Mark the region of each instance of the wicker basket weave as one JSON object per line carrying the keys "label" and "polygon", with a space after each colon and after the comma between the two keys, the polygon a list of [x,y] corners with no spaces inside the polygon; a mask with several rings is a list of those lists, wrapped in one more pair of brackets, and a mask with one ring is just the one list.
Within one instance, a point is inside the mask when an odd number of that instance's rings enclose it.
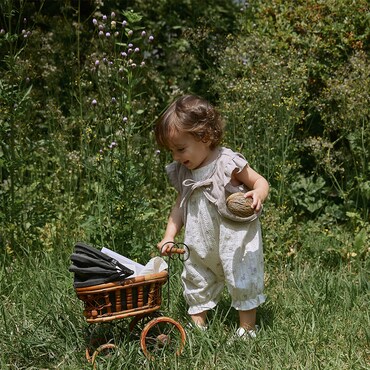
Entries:
{"label": "wicker basket weave", "polygon": [[124,318],[141,314],[148,314],[159,309],[161,305],[161,291],[162,285],[168,280],[168,271],[163,271],[159,273],[146,275],[128,279],[118,282],[114,282],[75,289],[78,298],[84,302],[84,315],[88,323],[95,323],[109,321]]}

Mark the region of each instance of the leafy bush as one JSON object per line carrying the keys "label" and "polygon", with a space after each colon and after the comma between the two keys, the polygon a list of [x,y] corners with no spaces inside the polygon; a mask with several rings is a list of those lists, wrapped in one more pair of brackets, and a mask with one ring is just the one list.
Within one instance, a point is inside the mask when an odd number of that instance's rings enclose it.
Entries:
{"label": "leafy bush", "polygon": [[[370,135],[369,122],[370,116],[369,59],[369,29],[366,15],[369,10],[367,2],[359,1],[334,0],[323,3],[315,1],[304,2],[258,1],[251,3],[240,20],[241,33],[234,37],[230,37],[228,47],[220,57],[220,69],[214,77],[214,88],[219,97],[220,105],[229,122],[229,141],[246,153],[251,163],[267,176],[272,185],[272,200],[308,217],[315,217],[324,213],[330,214],[333,220],[342,221],[347,210],[357,212],[367,219],[369,214],[369,183],[368,150]],[[341,208],[341,212],[331,212],[329,207],[334,204]]]}

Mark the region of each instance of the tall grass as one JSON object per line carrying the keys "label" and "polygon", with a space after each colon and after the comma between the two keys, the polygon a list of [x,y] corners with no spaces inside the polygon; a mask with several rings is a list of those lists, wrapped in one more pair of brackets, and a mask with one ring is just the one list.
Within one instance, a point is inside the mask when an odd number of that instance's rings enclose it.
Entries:
{"label": "tall grass", "polygon": [[[333,269],[313,261],[295,261],[292,265],[267,265],[266,286],[267,302],[259,308],[257,321],[262,328],[256,340],[229,342],[236,327],[237,314],[229,308],[230,301],[226,293],[218,307],[209,317],[209,328],[208,332],[189,331],[185,350],[180,357],[157,358],[154,362],[148,361],[141,351],[139,341],[130,341],[128,334],[129,319],[117,320],[114,324],[121,325],[123,331],[118,341],[119,351],[112,356],[101,360],[105,369],[134,369],[138,368],[155,369],[159,368],[174,369],[201,368],[208,369],[319,369],[364,369],[368,368],[370,332],[370,321],[367,307],[369,298],[368,271],[364,265],[358,264],[337,266]],[[87,325],[82,315],[83,305],[78,300],[72,287],[72,275],[67,272],[70,251],[66,250],[57,257],[46,254],[34,256],[25,261],[17,261],[2,269],[0,277],[1,300],[0,341],[1,348],[0,361],[2,368],[17,369],[37,369],[44,368],[77,369],[89,367],[84,357]],[[167,300],[167,286],[163,288],[162,312],[185,325],[188,319],[181,291],[179,276],[181,264],[176,262],[171,264],[170,289],[170,301]]]}
{"label": "tall grass", "polygon": [[[210,318],[210,329],[204,333],[190,331],[183,355],[158,358],[155,362],[148,361],[140,350],[139,343],[127,337],[127,322],[123,320],[118,352],[102,360],[101,368],[112,369],[189,369],[189,362],[193,368],[218,369],[279,369],[284,368],[365,369],[369,360],[368,273],[369,205],[368,156],[369,129],[368,100],[368,28],[364,27],[367,6],[363,0],[354,4],[346,0],[296,6],[274,1],[254,3],[238,13],[229,1],[192,2],[194,9],[190,9],[188,1],[168,2],[134,1],[143,14],[116,7],[116,1],[92,2],[5,1],[0,4],[0,240],[1,248],[0,259],[0,367],[14,369],[88,369],[84,356],[87,327],[68,272],[69,257],[77,240],[108,246],[143,263],[151,256],[162,233],[174,194],[168,185],[163,168],[170,159],[167,154],[157,151],[152,134],[153,121],[175,95],[192,90],[208,97],[219,106],[229,125],[225,144],[243,152],[252,165],[269,179],[273,189],[263,217],[266,263],[266,291],[269,300],[258,310],[258,321],[262,329],[256,341],[228,343],[234,331],[237,315],[230,309],[227,294]],[[171,269],[169,302],[164,288],[163,312],[186,325],[187,317],[179,276],[182,265],[176,263]],[[328,36],[319,43],[314,36],[320,32]],[[331,17],[331,10],[337,6],[339,19]],[[346,22],[347,12],[353,15],[353,26]],[[185,10],[186,22],[178,12],[178,6]],[[296,19],[307,19],[306,23],[295,24]],[[324,59],[328,52],[334,58]]]}

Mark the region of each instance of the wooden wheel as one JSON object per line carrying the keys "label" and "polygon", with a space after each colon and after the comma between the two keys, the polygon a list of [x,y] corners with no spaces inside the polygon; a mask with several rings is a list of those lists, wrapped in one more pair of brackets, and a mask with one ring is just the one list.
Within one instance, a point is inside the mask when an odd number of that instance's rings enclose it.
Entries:
{"label": "wooden wheel", "polygon": [[176,321],[168,317],[158,317],[150,321],[144,328],[141,334],[140,342],[142,350],[147,358],[153,359],[155,355],[167,354],[172,355],[174,354],[179,355],[182,353],[186,339],[186,335],[182,326]]}
{"label": "wooden wheel", "polygon": [[161,312],[155,311],[149,314],[142,314],[134,316],[129,325],[129,330],[131,338],[139,340],[141,335],[141,333],[145,326],[153,319],[161,316]]}
{"label": "wooden wheel", "polygon": [[96,362],[97,356],[101,354],[101,353],[106,356],[113,350],[114,350],[118,347],[115,344],[111,343],[107,343],[98,347],[93,354],[91,358],[91,362],[94,370],[96,369]]}

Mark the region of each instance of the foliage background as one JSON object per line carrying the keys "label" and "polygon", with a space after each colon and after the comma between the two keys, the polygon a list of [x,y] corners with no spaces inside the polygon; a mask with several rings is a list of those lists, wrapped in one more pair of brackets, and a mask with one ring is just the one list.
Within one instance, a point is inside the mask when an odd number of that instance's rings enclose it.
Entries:
{"label": "foliage background", "polygon": [[[9,297],[15,292],[23,292],[28,283],[20,281],[37,267],[52,280],[54,271],[66,283],[58,287],[55,300],[74,295],[67,289],[70,279],[67,269],[74,242],[82,240],[100,247],[104,245],[144,262],[156,251],[154,247],[161,236],[174,196],[162,169],[172,158],[157,149],[152,131],[155,120],[171,101],[180,94],[191,92],[204,96],[217,106],[228,122],[225,143],[244,154],[252,166],[264,175],[271,184],[271,193],[263,217],[266,264],[278,268],[314,262],[323,268],[361,271],[368,266],[370,183],[369,149],[370,145],[369,6],[366,0],[294,1],[194,1],[190,0],[126,1],[48,1],[4,0],[0,6],[0,238],[2,266],[3,328],[11,339],[15,327],[27,325],[9,321],[5,311],[26,306]],[[72,304],[63,310],[70,312],[69,327],[72,333],[77,325]],[[42,358],[48,349],[42,347],[39,354],[30,354],[31,358]],[[25,356],[33,341],[24,343]],[[53,291],[52,286],[42,286],[41,291]],[[14,273],[26,261],[22,268],[23,274]],[[365,289],[358,288],[359,297]]]}

